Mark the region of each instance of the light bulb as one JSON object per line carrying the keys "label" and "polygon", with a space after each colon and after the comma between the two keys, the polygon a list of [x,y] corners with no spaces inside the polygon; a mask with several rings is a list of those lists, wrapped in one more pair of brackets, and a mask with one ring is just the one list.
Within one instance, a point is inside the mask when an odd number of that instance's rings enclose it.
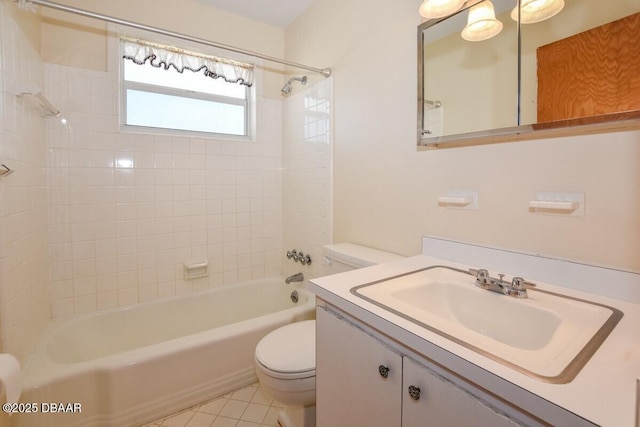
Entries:
{"label": "light bulb", "polygon": [[466,41],[479,41],[486,40],[498,34],[502,30],[503,25],[500,21],[496,19],[495,14],[494,7],[491,1],[487,0],[472,6],[469,11],[467,26],[462,30],[461,35]]}
{"label": "light bulb", "polygon": [[[522,24],[528,24],[540,22],[554,16],[562,10],[564,6],[564,0],[523,0],[521,4],[521,12],[520,16]],[[512,10],[511,16],[513,20],[518,21],[518,9],[517,7]]]}
{"label": "light bulb", "polygon": [[432,19],[444,17],[452,14],[459,10],[465,2],[465,0],[425,0],[419,8],[419,12],[421,16],[427,19]]}

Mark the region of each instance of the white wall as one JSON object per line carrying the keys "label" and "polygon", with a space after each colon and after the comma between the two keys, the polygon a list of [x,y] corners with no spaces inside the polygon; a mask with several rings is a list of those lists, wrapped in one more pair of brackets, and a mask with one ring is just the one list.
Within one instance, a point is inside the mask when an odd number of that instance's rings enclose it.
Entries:
{"label": "white wall", "polygon": [[0,178],[0,334],[2,351],[13,354],[23,363],[50,318],[48,279],[46,162],[45,123],[40,110],[28,97],[16,97],[16,91],[20,85],[35,85],[44,89],[43,65],[39,55],[39,21],[36,15],[18,10],[13,1],[3,0],[0,4],[0,118],[0,163],[5,164],[15,171],[12,175]]}
{"label": "white wall", "polygon": [[[640,131],[613,133],[420,152],[416,152],[416,28],[420,21],[417,11],[420,1],[359,0],[347,2],[336,0],[317,0],[285,33],[285,51],[288,59],[313,65],[333,68],[334,90],[334,241],[349,241],[408,255],[419,253],[421,234],[427,234],[582,261],[640,270]],[[567,218],[532,214],[528,209],[528,202],[537,192],[551,190],[584,191],[588,200],[585,218]],[[436,198],[448,189],[472,189],[480,191],[480,210],[474,212],[441,208]]]}

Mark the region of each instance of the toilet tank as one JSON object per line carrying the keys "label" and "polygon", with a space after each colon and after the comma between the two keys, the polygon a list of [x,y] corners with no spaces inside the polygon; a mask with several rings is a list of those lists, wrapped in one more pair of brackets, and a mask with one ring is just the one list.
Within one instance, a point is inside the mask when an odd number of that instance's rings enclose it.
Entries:
{"label": "toilet tank", "polygon": [[378,264],[403,258],[402,256],[350,243],[327,244],[323,248],[323,258],[325,269],[325,275],[329,275]]}

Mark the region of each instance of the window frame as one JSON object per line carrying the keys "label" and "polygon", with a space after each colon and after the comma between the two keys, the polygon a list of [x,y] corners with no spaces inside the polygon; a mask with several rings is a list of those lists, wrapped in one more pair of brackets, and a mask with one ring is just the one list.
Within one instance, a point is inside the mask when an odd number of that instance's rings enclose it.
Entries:
{"label": "window frame", "polygon": [[[125,80],[125,61],[132,61],[123,57],[122,43],[118,43],[119,79],[119,126],[121,131],[135,133],[147,133],[202,137],[248,141],[254,141],[255,131],[255,83],[251,86],[242,85],[245,90],[245,98],[243,99],[165,86]],[[126,123],[127,113],[127,90],[134,90],[162,95],[175,96],[188,99],[193,99],[240,106],[244,106],[244,120],[245,134],[241,135],[193,130],[135,125]],[[183,72],[193,72],[188,69]],[[210,78],[203,75],[202,78]],[[148,62],[144,64],[148,66]]]}

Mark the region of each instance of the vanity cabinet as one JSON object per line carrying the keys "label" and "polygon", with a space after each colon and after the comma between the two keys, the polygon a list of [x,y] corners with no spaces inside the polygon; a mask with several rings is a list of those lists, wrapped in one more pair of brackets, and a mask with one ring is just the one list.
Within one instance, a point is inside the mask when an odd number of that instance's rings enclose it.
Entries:
{"label": "vanity cabinet", "polygon": [[402,348],[381,340],[365,326],[318,305],[316,327],[316,410],[318,427],[362,426],[399,427],[443,427],[452,426],[497,427],[512,427],[517,425],[538,426],[538,422],[461,379],[413,355],[409,356]]}
{"label": "vanity cabinet", "polygon": [[317,311],[316,326],[316,421],[317,427],[360,426],[400,427],[401,421],[402,355],[334,314],[319,307]]}
{"label": "vanity cabinet", "polygon": [[494,427],[513,427],[522,424],[513,420],[498,412],[489,402],[480,400],[468,391],[455,384],[451,380],[446,378],[406,357],[403,357],[403,376],[404,380],[402,410],[402,427],[414,427],[435,426],[440,427],[479,426]]}

